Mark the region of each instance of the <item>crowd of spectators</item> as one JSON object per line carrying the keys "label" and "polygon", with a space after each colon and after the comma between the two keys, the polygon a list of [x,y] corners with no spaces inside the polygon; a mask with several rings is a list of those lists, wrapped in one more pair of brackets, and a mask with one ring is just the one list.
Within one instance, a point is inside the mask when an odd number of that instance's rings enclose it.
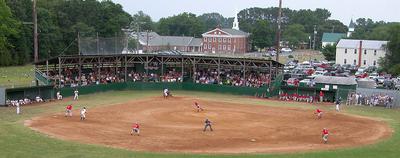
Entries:
{"label": "crowd of spectators", "polygon": [[243,72],[237,71],[238,72],[227,70],[223,71],[222,70],[218,76],[218,72],[214,69],[209,69],[207,70],[199,71],[195,72],[195,81],[196,83],[205,84],[218,84],[222,85],[241,86],[254,87],[258,88],[264,86],[269,85],[270,81],[270,77],[268,74],[262,73],[252,72],[248,72],[244,78]]}
{"label": "crowd of spectators", "polygon": [[[101,68],[100,72],[97,68],[82,69],[81,75],[79,78],[79,73],[76,68],[66,68],[61,72],[61,76],[54,72],[49,74],[50,78],[54,80],[55,85],[59,85],[62,87],[73,87],[82,86],[103,84],[125,82],[125,77],[122,69],[117,68]],[[244,78],[243,72],[239,71],[227,70],[221,71],[219,76],[217,70],[213,69],[204,69],[197,71],[194,75],[195,79],[195,83],[204,84],[214,84],[236,86],[256,87],[257,88],[269,85],[270,81],[270,75],[265,73],[253,72],[252,71],[246,72],[246,76]],[[139,72],[132,70],[128,73],[127,78],[127,82],[183,82],[183,76],[181,72],[174,69],[167,69],[165,73],[162,76],[155,72],[151,71],[147,73],[143,72]]]}
{"label": "crowd of spectators", "polygon": [[368,95],[359,93],[350,93],[347,100],[346,105],[359,105],[372,106],[370,107],[377,106],[383,106],[387,108],[392,108],[394,104],[394,97],[387,94],[372,94]]}

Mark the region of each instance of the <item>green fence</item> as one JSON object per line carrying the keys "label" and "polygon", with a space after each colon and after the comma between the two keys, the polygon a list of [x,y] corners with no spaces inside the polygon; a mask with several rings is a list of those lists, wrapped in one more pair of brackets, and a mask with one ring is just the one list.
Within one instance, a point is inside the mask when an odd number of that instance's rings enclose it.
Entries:
{"label": "green fence", "polygon": [[264,96],[268,95],[267,91],[267,87],[260,88],[244,87],[238,87],[223,85],[216,85],[198,84],[186,82],[182,83],[170,83],[148,82],[129,82],[125,83],[116,83],[101,85],[94,85],[81,87],[71,88],[63,88],[59,90],[64,97],[73,96],[74,89],[78,89],[79,94],[89,94],[93,93],[110,91],[117,90],[159,90],[161,94],[163,89],[167,88],[172,91],[177,90],[197,91],[210,92],[222,93],[240,95],[254,96],[256,95],[260,96]]}

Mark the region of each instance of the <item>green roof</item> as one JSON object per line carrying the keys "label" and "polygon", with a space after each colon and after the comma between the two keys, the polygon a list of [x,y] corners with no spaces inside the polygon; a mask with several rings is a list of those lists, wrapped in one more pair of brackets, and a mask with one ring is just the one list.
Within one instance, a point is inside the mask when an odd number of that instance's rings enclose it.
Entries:
{"label": "green roof", "polygon": [[337,42],[341,39],[347,36],[346,35],[345,33],[323,33],[322,42]]}

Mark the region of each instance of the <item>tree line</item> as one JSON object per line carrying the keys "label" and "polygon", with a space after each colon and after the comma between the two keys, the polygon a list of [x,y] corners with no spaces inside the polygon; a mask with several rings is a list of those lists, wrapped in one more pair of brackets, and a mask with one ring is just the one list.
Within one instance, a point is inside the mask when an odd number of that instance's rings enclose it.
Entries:
{"label": "tree line", "polygon": [[[163,18],[156,22],[148,15],[141,11],[131,15],[124,11],[121,5],[114,3],[110,0],[99,1],[95,0],[38,0],[37,8],[39,35],[39,58],[44,59],[62,54],[76,54],[78,48],[76,40],[78,32],[83,36],[95,37],[98,33],[99,37],[111,37],[123,34],[122,29],[127,28],[143,31],[155,31],[161,35],[178,36],[188,36],[201,37],[201,34],[219,26],[226,28],[232,28],[233,17],[225,17],[218,13],[207,13],[200,15],[185,13]],[[32,22],[32,0],[0,0],[0,66],[21,65],[32,61],[33,49],[32,31],[33,26],[28,22]],[[282,40],[287,41],[290,47],[296,47],[300,44],[308,44],[314,35],[314,28],[317,34],[315,41],[317,49],[320,49],[322,36],[324,32],[346,33],[348,29],[346,25],[339,21],[330,18],[331,14],[329,10],[323,9],[309,10],[311,9],[292,10],[288,8],[283,8],[282,17]],[[240,29],[251,34],[251,45],[253,50],[276,46],[276,35],[278,7],[262,8],[255,7],[242,10],[238,13]],[[356,29],[351,38],[383,40],[394,38],[396,23],[375,22],[370,19],[361,18],[356,20]],[[389,58],[385,62],[399,62]],[[388,48],[395,48],[395,46],[388,45]],[[134,44],[134,40],[128,42]]]}

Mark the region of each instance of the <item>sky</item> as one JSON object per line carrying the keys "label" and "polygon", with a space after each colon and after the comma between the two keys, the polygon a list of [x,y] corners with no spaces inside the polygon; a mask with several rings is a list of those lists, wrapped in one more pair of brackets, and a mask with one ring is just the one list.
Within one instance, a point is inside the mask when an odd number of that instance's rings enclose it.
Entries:
{"label": "sky", "polygon": [[[139,11],[142,11],[152,17],[153,21],[157,21],[161,18],[176,15],[183,12],[190,12],[199,15],[206,13],[217,12],[221,14],[225,17],[234,17],[236,12],[246,8],[257,7],[265,8],[269,7],[278,6],[278,0],[140,0],[142,1],[134,0],[113,0],[114,2],[122,5],[125,11],[133,15]],[[400,22],[400,15],[398,10],[400,5],[400,0],[283,0],[283,7],[297,10],[302,9],[307,9],[324,8],[329,10],[332,14],[331,19],[337,19],[347,25],[351,19],[366,18],[370,18],[375,21]]]}

